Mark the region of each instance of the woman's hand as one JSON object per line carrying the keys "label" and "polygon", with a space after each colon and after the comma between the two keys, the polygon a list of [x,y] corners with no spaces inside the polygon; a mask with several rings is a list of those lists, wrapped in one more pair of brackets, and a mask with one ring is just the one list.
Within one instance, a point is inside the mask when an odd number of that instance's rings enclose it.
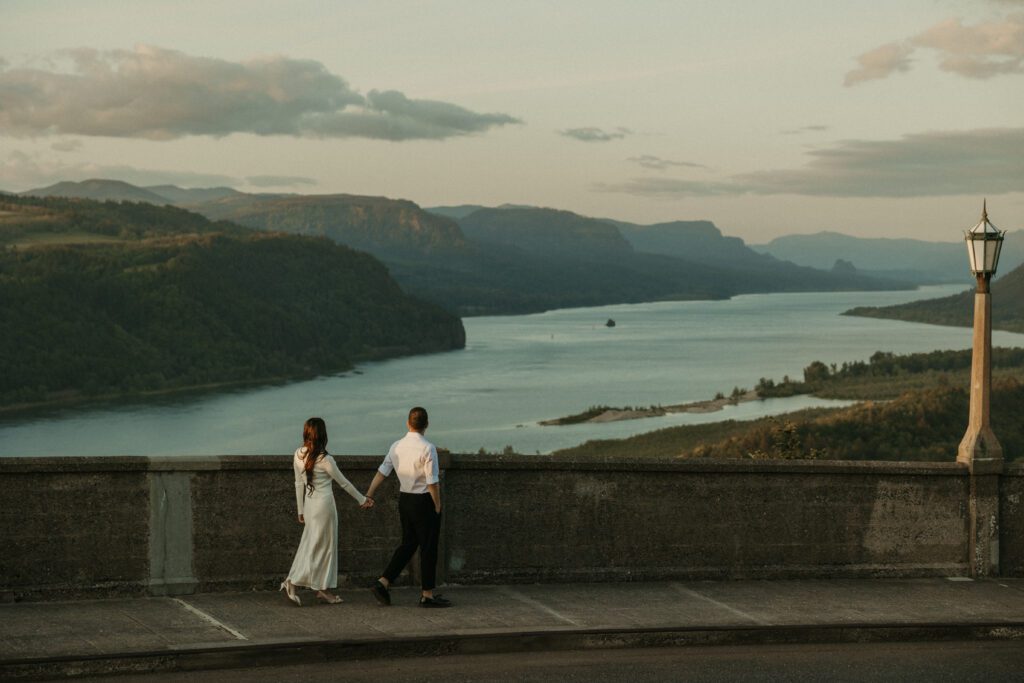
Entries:
{"label": "woman's hand", "polygon": [[299,514],[298,517],[298,522],[304,524],[304,516],[303,514]]}
{"label": "woman's hand", "polygon": [[365,496],[365,501],[360,505],[360,509],[364,510],[368,510],[372,508],[375,504],[373,499],[369,496]]}

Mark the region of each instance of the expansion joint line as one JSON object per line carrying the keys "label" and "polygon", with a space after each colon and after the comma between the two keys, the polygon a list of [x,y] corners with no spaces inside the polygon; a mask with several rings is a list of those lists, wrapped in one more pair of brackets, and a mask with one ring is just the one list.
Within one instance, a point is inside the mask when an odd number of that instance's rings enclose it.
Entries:
{"label": "expansion joint line", "polygon": [[735,615],[763,626],[768,626],[772,624],[750,614],[697,592],[682,585],[677,583],[670,583],[672,589],[681,594],[708,602]]}
{"label": "expansion joint line", "polygon": [[581,626],[580,623],[560,613],[554,609],[533,598],[527,596],[509,587],[506,586],[501,588],[501,592],[518,601],[544,612],[549,615],[565,623],[575,626]]}
{"label": "expansion joint line", "polygon": [[237,630],[229,626],[218,620],[211,615],[179,598],[170,598],[175,602],[181,605],[188,611],[210,624],[229,633],[235,638],[239,640],[247,640],[249,639]]}

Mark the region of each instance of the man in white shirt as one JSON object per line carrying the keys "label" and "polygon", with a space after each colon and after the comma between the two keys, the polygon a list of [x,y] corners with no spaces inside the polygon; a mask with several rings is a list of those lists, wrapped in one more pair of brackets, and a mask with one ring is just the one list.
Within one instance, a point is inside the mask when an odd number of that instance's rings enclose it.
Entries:
{"label": "man in white shirt", "polygon": [[436,583],[436,570],[441,510],[438,458],[435,446],[422,436],[429,425],[427,411],[421,407],[415,407],[409,412],[406,436],[393,443],[366,493],[366,497],[371,499],[374,492],[392,471],[396,471],[400,486],[399,510],[402,530],[402,541],[395,551],[387,567],[372,589],[375,597],[382,606],[391,605],[389,587],[409,562],[418,547],[420,551],[422,591],[419,606],[433,608],[451,606],[449,601],[432,593]]}

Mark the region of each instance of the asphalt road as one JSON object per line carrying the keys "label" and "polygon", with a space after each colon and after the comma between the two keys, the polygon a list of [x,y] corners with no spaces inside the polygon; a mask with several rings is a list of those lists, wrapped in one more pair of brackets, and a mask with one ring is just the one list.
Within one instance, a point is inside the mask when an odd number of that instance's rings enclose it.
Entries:
{"label": "asphalt road", "polygon": [[115,683],[255,683],[259,682],[312,683],[324,681],[344,681],[348,683],[401,683],[414,681],[477,682],[517,681],[572,683],[607,683],[659,681],[907,681],[942,681],[998,683],[1024,680],[1024,641],[867,643],[822,645],[776,645],[691,647],[477,655],[338,662],[312,662],[307,665],[253,669],[225,670],[85,679]]}

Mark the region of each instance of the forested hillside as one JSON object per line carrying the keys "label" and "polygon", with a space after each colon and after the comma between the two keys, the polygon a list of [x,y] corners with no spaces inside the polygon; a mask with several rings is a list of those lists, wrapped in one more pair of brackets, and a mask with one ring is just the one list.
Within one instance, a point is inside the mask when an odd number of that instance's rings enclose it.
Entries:
{"label": "forested hillside", "polygon": [[45,198],[0,194],[0,246],[26,247],[50,243],[66,244],[73,242],[119,242],[174,235],[218,232],[234,234],[250,234],[251,231],[227,222],[212,222],[202,216],[182,209],[141,202],[97,201],[58,197]]}
{"label": "forested hillside", "polygon": [[[969,327],[973,325],[974,298],[975,290],[972,288],[951,296],[886,307],[859,307],[846,311],[844,315],[884,318],[943,325]],[[1024,332],[1024,266],[1020,266],[991,283],[992,319],[993,329],[997,329],[1015,332]]]}
{"label": "forested hillside", "polygon": [[[436,307],[405,295],[376,259],[323,239],[254,232],[234,226],[213,224],[196,214],[144,204],[123,204],[65,200],[15,200],[0,198],[0,231],[7,246],[0,252],[0,404],[8,405],[219,384],[297,378],[344,370],[356,360],[455,349],[464,346],[464,332],[460,320]],[[85,234],[110,238],[95,243],[59,243],[61,215],[75,242]]]}

